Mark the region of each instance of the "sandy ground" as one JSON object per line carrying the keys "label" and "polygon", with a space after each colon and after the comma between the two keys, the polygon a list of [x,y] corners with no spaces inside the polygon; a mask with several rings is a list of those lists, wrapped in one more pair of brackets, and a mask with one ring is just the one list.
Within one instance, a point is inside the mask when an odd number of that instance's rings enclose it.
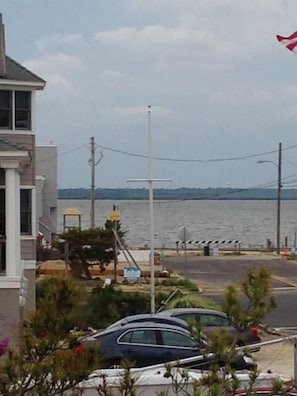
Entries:
{"label": "sandy ground", "polygon": [[[257,363],[260,371],[266,372],[269,370],[272,372],[284,374],[283,375],[288,378],[294,378],[294,342],[291,340],[278,343],[267,346],[262,346],[259,352],[252,353],[252,356]],[[278,336],[263,334],[261,337],[262,341],[272,340],[280,337]]]}

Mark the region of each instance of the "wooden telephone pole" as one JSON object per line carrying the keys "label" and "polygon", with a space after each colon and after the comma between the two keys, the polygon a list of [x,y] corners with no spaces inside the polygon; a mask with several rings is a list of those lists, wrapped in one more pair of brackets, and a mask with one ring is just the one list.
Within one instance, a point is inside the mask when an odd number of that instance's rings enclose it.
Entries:
{"label": "wooden telephone pole", "polygon": [[91,184],[90,199],[91,203],[90,216],[90,227],[91,229],[95,229],[95,168],[103,158],[103,154],[101,151],[100,156],[100,158],[99,158],[96,163],[95,156],[96,146],[94,137],[91,137],[91,157],[89,161],[89,165],[91,166]]}

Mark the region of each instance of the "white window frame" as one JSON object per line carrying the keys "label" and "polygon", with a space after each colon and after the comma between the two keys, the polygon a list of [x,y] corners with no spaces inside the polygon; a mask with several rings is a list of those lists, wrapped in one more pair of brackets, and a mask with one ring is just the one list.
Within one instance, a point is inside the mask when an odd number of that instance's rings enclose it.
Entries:
{"label": "white window frame", "polygon": [[[0,90],[3,91],[9,91],[11,94],[11,102],[12,110],[11,108],[12,113],[11,114],[12,118],[11,123],[11,128],[0,128],[0,134],[2,133],[1,132],[6,130],[11,131],[23,132],[28,133],[28,131],[32,131],[33,129],[33,123],[34,119],[33,118],[34,100],[34,96],[32,90],[20,89],[5,89],[1,88]],[[26,92],[30,93],[30,106],[29,111],[30,113],[29,128],[17,128],[16,130],[15,123],[16,110],[15,105],[15,93],[19,91]]]}
{"label": "white window frame", "polygon": [[25,189],[31,190],[31,233],[26,234],[22,234],[22,232],[20,235],[22,240],[36,238],[36,213],[35,209],[36,205],[36,190],[35,186],[27,186],[21,185],[20,187],[20,191],[23,190],[27,190]]}

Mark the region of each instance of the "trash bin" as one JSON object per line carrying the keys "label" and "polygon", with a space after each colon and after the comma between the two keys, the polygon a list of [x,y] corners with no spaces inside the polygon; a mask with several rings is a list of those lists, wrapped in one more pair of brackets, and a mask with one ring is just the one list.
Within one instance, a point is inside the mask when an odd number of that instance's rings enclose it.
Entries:
{"label": "trash bin", "polygon": [[205,245],[204,248],[204,256],[209,256],[210,254],[210,248],[209,244],[207,245]]}
{"label": "trash bin", "polygon": [[154,265],[160,265],[160,253],[154,253]]}

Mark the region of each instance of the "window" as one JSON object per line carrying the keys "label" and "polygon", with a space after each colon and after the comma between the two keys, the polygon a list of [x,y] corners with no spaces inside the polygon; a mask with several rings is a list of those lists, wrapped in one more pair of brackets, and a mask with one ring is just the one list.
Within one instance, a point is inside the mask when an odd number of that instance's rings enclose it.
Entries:
{"label": "window", "polygon": [[15,91],[15,129],[30,129],[31,127],[31,92],[25,91]]}
{"label": "window", "polygon": [[5,191],[4,189],[0,189],[0,240],[2,235],[3,237],[5,234]]}
{"label": "window", "polygon": [[0,128],[3,129],[17,129],[15,130],[24,129],[26,130],[31,129],[31,91],[20,91],[0,90]]}
{"label": "window", "polygon": [[226,318],[221,316],[216,315],[204,314],[200,314],[200,320],[202,325],[205,326],[216,326],[220,327],[227,326],[231,326],[231,325],[230,321]]}
{"label": "window", "polygon": [[20,194],[20,203],[21,211],[20,218],[21,222],[20,226],[21,230],[21,234],[26,235],[31,235],[32,233],[32,209],[31,200],[32,194],[30,189],[21,189]]}
{"label": "window", "polygon": [[162,330],[161,332],[163,340],[163,344],[167,346],[184,347],[193,348],[197,347],[197,341],[196,341],[188,336],[185,335],[180,333],[167,330]]}
{"label": "window", "polygon": [[186,313],[184,314],[179,314],[175,316],[176,318],[186,321],[186,322],[191,321],[199,321],[199,314],[198,317],[193,313],[194,314],[190,313]]}
{"label": "window", "polygon": [[12,129],[12,92],[7,90],[0,90],[0,128],[7,129]]}
{"label": "window", "polygon": [[142,344],[157,344],[156,339],[156,334],[154,330],[135,330],[126,333],[120,338],[119,342],[121,343]]}

